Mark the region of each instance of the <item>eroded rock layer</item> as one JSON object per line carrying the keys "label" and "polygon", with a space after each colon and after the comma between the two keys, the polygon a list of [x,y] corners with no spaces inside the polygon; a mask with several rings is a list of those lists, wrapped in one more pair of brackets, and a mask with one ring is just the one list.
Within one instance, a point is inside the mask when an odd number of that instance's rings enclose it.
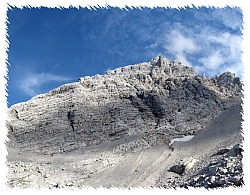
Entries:
{"label": "eroded rock layer", "polygon": [[[203,75],[196,75],[192,67],[184,66],[180,61],[171,61],[160,56],[148,62],[124,67],[109,71],[103,75],[79,78],[78,82],[67,84],[57,88],[45,94],[38,95],[26,102],[13,105],[8,111],[8,120],[6,124],[8,130],[9,146],[20,148],[23,151],[31,151],[42,154],[53,154],[66,152],[92,145],[96,145],[106,141],[112,141],[137,135],[138,139],[130,143],[131,151],[134,143],[137,148],[146,148],[160,142],[167,142],[171,139],[185,135],[195,135],[207,125],[209,121],[236,102],[242,101],[242,84],[239,78],[232,73],[228,72],[214,78],[207,78]],[[119,146],[116,150],[128,151],[128,147]]]}

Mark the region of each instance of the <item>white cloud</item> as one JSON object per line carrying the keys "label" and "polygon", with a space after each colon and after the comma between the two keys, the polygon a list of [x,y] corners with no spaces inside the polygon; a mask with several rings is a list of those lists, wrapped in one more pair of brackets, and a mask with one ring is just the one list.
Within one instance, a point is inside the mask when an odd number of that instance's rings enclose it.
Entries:
{"label": "white cloud", "polygon": [[241,53],[242,49],[241,44],[242,40],[241,36],[232,35],[232,34],[225,32],[227,33],[223,33],[216,35],[218,36],[212,35],[213,36],[208,36],[209,43],[214,42],[221,44],[224,47],[228,49],[230,49],[230,54],[234,55],[233,56],[233,58],[238,58]]}
{"label": "white cloud", "polygon": [[[221,72],[230,71],[235,72],[237,76],[242,76],[243,70],[243,68],[241,60],[242,46],[241,47],[242,38],[239,36],[233,35],[229,33],[218,33],[217,37],[213,36],[208,36],[209,44],[217,43],[219,46],[214,48],[216,49],[212,52],[206,54],[209,55],[207,59],[211,60],[208,62],[212,62],[213,58],[216,63],[217,60],[217,66],[218,67],[214,66],[215,71],[217,68],[218,72]],[[207,68],[205,63],[202,64]]]}
{"label": "white cloud", "polygon": [[202,62],[204,67],[209,70],[214,70],[220,68],[220,67],[224,62],[224,60],[220,51],[217,51],[219,50],[210,53],[212,54],[203,58],[200,58],[199,61]]}
{"label": "white cloud", "polygon": [[169,53],[177,59],[186,65],[193,66],[196,72],[200,74],[205,74],[209,76],[213,76],[216,74],[220,74],[226,71],[233,71],[236,75],[241,77],[243,73],[243,68],[241,60],[242,46],[241,48],[242,37],[239,35],[231,34],[228,32],[223,32],[218,29],[213,28],[209,27],[204,27],[199,29],[199,27],[189,28],[185,27],[178,23],[171,28],[173,29],[166,28],[165,40],[157,40],[157,43],[163,42],[165,51],[165,53]]}
{"label": "white cloud", "polygon": [[170,33],[171,39],[167,42],[169,42],[173,51],[173,52],[180,53],[186,52],[187,53],[192,53],[196,50],[197,46],[195,44],[193,39],[189,37],[185,37],[182,33],[176,30],[174,30]]}
{"label": "white cloud", "polygon": [[186,65],[191,66],[191,62],[188,61],[187,56],[187,55],[195,53],[199,50],[195,42],[194,37],[186,36],[186,33],[184,36],[185,31],[183,27],[179,24],[178,24],[174,30],[170,31],[170,33],[166,33],[165,38],[165,44],[164,49],[169,52],[170,52],[179,60]]}
{"label": "white cloud", "polygon": [[39,88],[46,83],[51,82],[66,82],[71,80],[70,78],[62,76],[52,74],[48,73],[38,73],[28,72],[25,76],[23,80],[21,82],[19,86],[20,90],[22,90],[27,95],[32,97],[38,94],[39,94]]}

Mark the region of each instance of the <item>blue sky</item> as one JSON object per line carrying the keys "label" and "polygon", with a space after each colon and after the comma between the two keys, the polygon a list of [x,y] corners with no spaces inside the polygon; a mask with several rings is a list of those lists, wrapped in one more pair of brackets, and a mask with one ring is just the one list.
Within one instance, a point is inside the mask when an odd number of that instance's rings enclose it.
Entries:
{"label": "blue sky", "polygon": [[8,22],[8,39],[9,43],[8,60],[9,65],[8,70],[8,106],[25,101],[38,94],[47,92],[63,84],[77,81],[79,77],[105,73],[108,69],[149,61],[160,54],[171,60],[178,59],[186,65],[193,66],[196,72],[211,77],[230,70],[242,78],[243,68],[241,60],[242,48],[241,44],[242,40],[242,10],[236,7],[212,8],[201,7],[197,8],[173,9],[159,8],[123,9],[110,7],[101,9],[76,8],[64,9],[34,8],[13,8],[7,12]]}

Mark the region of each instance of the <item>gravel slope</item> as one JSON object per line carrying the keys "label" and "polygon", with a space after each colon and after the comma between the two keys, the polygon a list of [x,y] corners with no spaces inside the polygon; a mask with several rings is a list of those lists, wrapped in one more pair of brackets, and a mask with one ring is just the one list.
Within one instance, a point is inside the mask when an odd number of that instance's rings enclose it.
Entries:
{"label": "gravel slope", "polygon": [[[131,141],[140,137],[139,135],[125,139],[103,143],[97,146],[91,146],[84,149],[63,154],[49,155],[38,155],[30,152],[23,153],[9,147],[8,152],[7,166],[9,167],[8,180],[9,187],[18,187],[25,188],[29,187],[60,188],[81,188],[85,186],[100,187],[117,187],[121,188],[142,187],[146,188],[155,187],[162,187],[166,188],[175,187],[184,187],[193,186],[210,188],[219,186],[224,187],[230,185],[241,185],[243,176],[241,160],[242,156],[240,152],[239,154],[228,155],[234,146],[241,143],[243,139],[241,132],[241,124],[242,118],[240,105],[235,105],[226,110],[208,124],[206,128],[199,133],[191,140],[187,142],[175,142],[170,149],[168,144],[164,143],[149,147],[136,152],[118,153],[113,153],[113,148],[118,145]],[[181,162],[187,162],[196,159],[190,169],[182,174],[177,174],[170,169]],[[210,169],[212,165],[216,167],[217,172],[212,174]],[[224,154],[214,155],[223,149],[227,149]]]}
{"label": "gravel slope", "polygon": [[[240,141],[244,138],[241,135],[241,106],[237,105],[225,111],[212,121],[211,121],[207,127],[198,134],[191,140],[187,142],[176,142],[172,145],[174,151],[170,150],[165,144],[155,146],[134,154],[129,154],[123,159],[121,163],[111,169],[100,172],[85,180],[84,184],[98,187],[99,186],[108,187],[112,186],[119,187],[152,187],[156,185],[161,187],[160,183],[165,180],[169,183],[168,187],[173,187],[177,180],[180,187],[188,179],[205,167],[212,161],[220,161],[221,156],[210,157],[214,154],[224,148],[231,148],[235,145],[242,142]],[[196,165],[194,165],[193,169],[186,173],[184,177],[169,171],[171,167],[184,159],[187,159],[195,157],[198,161]]]}

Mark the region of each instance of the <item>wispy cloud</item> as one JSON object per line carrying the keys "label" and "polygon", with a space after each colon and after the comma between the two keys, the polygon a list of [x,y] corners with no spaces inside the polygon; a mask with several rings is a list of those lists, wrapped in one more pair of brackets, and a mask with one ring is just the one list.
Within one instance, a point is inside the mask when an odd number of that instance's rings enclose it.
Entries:
{"label": "wispy cloud", "polygon": [[219,69],[217,68],[221,68],[220,67],[224,62],[224,60],[220,51],[216,50],[218,51],[215,51],[211,52],[211,54],[205,57],[199,59],[199,60],[203,65],[202,67],[201,65],[201,70],[205,68],[205,69],[210,70],[215,70],[215,71]]}
{"label": "wispy cloud", "polygon": [[199,49],[196,44],[195,41],[194,37],[190,36],[186,36],[188,35],[183,33],[185,33],[184,29],[182,25],[178,24],[177,26],[176,24],[176,28],[165,34],[165,42],[164,49],[168,52],[173,54],[176,58],[177,59],[181,61],[186,65],[192,66],[191,65],[192,63],[188,61],[187,56],[187,55],[192,54],[198,51]]}
{"label": "wispy cloud", "polygon": [[240,35],[231,34],[228,32],[222,32],[219,30],[208,28],[202,28],[194,30],[186,27],[180,24],[174,26],[174,28],[166,33],[165,38],[165,52],[169,53],[177,59],[181,61],[186,65],[193,66],[197,73],[204,73],[209,76],[213,76],[216,74],[220,74],[223,72],[231,70],[236,71],[236,76],[242,76],[243,70],[241,59],[241,54],[242,50],[241,43],[242,39]]}
{"label": "wispy cloud", "polygon": [[66,77],[49,73],[40,73],[28,72],[25,76],[23,80],[21,82],[19,86],[20,91],[21,90],[27,95],[31,97],[32,97],[40,93],[40,88],[45,84],[51,82],[59,82],[59,83],[63,82],[67,82],[73,79]]}
{"label": "wispy cloud", "polygon": [[145,47],[145,49],[153,49],[157,47],[158,47],[158,43],[155,43],[151,44]]}
{"label": "wispy cloud", "polygon": [[240,17],[241,15],[241,10],[238,8],[230,8],[225,9],[214,9],[212,13],[213,18],[220,21],[226,26],[234,30],[236,30],[242,27],[242,18]]}

